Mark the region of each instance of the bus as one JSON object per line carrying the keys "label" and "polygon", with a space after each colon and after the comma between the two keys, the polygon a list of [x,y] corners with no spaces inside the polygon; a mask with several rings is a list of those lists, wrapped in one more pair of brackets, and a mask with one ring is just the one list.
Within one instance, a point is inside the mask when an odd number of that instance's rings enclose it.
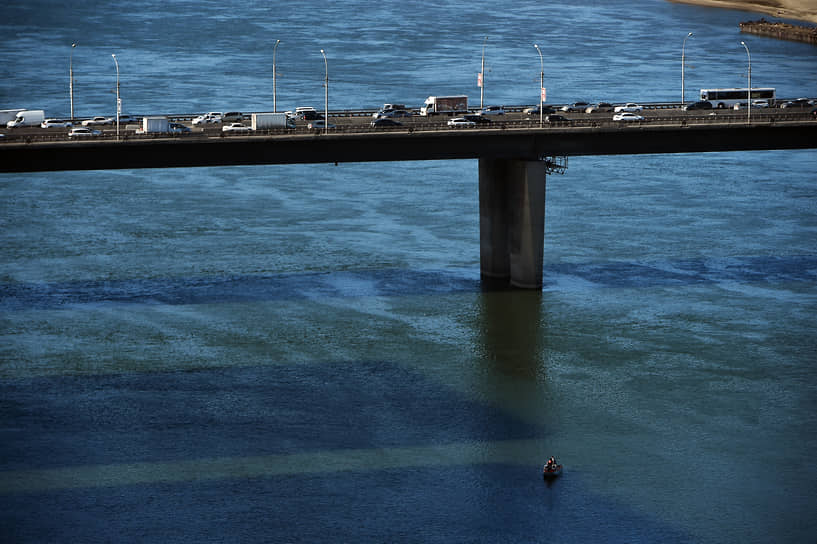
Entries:
{"label": "bus", "polygon": [[[716,108],[732,108],[735,104],[740,103],[746,104],[749,90],[748,88],[725,88],[723,89],[700,89],[700,101],[709,101]],[[763,88],[753,87],[751,90],[751,96],[753,103],[760,100],[767,101],[769,106],[773,106],[775,99],[775,88]]]}

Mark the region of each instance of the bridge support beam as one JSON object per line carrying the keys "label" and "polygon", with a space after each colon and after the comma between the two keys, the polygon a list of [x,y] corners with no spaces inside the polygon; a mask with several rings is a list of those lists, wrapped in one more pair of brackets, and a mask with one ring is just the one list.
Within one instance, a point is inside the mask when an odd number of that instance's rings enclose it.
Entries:
{"label": "bridge support beam", "polygon": [[481,273],[482,282],[490,288],[506,286],[528,289],[541,289],[543,268],[546,173],[544,162],[506,159],[479,159],[480,249]]}

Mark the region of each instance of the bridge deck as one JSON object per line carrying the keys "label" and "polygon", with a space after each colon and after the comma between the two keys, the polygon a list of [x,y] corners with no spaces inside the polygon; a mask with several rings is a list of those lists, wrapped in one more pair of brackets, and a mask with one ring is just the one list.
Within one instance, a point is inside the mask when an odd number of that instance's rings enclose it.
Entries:
{"label": "bridge deck", "polygon": [[817,121],[804,120],[788,122],[620,125],[595,127],[455,129],[439,131],[411,131],[319,133],[215,137],[204,135],[149,139],[34,142],[9,142],[0,144],[0,172],[16,172],[219,166],[234,165],[473,159],[478,158],[535,160],[544,156],[563,155],[569,156],[671,153],[817,148]]}

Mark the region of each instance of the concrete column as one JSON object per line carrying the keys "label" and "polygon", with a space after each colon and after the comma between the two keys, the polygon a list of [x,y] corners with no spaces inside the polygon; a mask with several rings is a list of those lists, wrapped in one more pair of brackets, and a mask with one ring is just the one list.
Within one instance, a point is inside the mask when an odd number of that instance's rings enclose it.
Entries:
{"label": "concrete column", "polygon": [[493,286],[504,283],[510,286],[529,289],[541,289],[542,285],[546,175],[544,162],[500,159],[479,159],[480,241],[481,274],[483,281]]}

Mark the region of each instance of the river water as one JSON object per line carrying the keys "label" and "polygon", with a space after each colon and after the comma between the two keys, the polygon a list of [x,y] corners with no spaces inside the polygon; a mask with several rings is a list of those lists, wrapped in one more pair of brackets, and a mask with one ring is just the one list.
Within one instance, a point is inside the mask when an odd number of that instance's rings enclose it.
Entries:
{"label": "river water", "polygon": [[[469,161],[76,172],[0,176],[0,536],[7,542],[197,541],[650,542],[812,542],[817,534],[817,415],[817,155],[807,151],[573,158],[566,173],[547,180],[544,288],[539,292],[484,292],[480,289],[477,163]],[[750,46],[753,85],[777,87],[779,97],[817,96],[817,48],[738,34],[738,22],[757,16],[658,1],[533,3],[310,2],[60,2],[29,0],[0,6],[0,108],[44,108],[48,116],[69,115],[68,65],[72,42],[76,116],[113,115],[117,54],[124,114],[272,109],[272,50],[277,39],[277,109],[322,105],[326,50],[331,109],[370,107],[393,101],[418,106],[428,94],[466,94],[478,104],[477,74],[485,45],[485,104],[537,103],[541,45],[549,102],[680,100],[680,51],[686,33],[686,95],[690,101],[700,87],[744,86]],[[565,473],[549,486],[541,480],[541,463],[552,454],[565,464]]]}

